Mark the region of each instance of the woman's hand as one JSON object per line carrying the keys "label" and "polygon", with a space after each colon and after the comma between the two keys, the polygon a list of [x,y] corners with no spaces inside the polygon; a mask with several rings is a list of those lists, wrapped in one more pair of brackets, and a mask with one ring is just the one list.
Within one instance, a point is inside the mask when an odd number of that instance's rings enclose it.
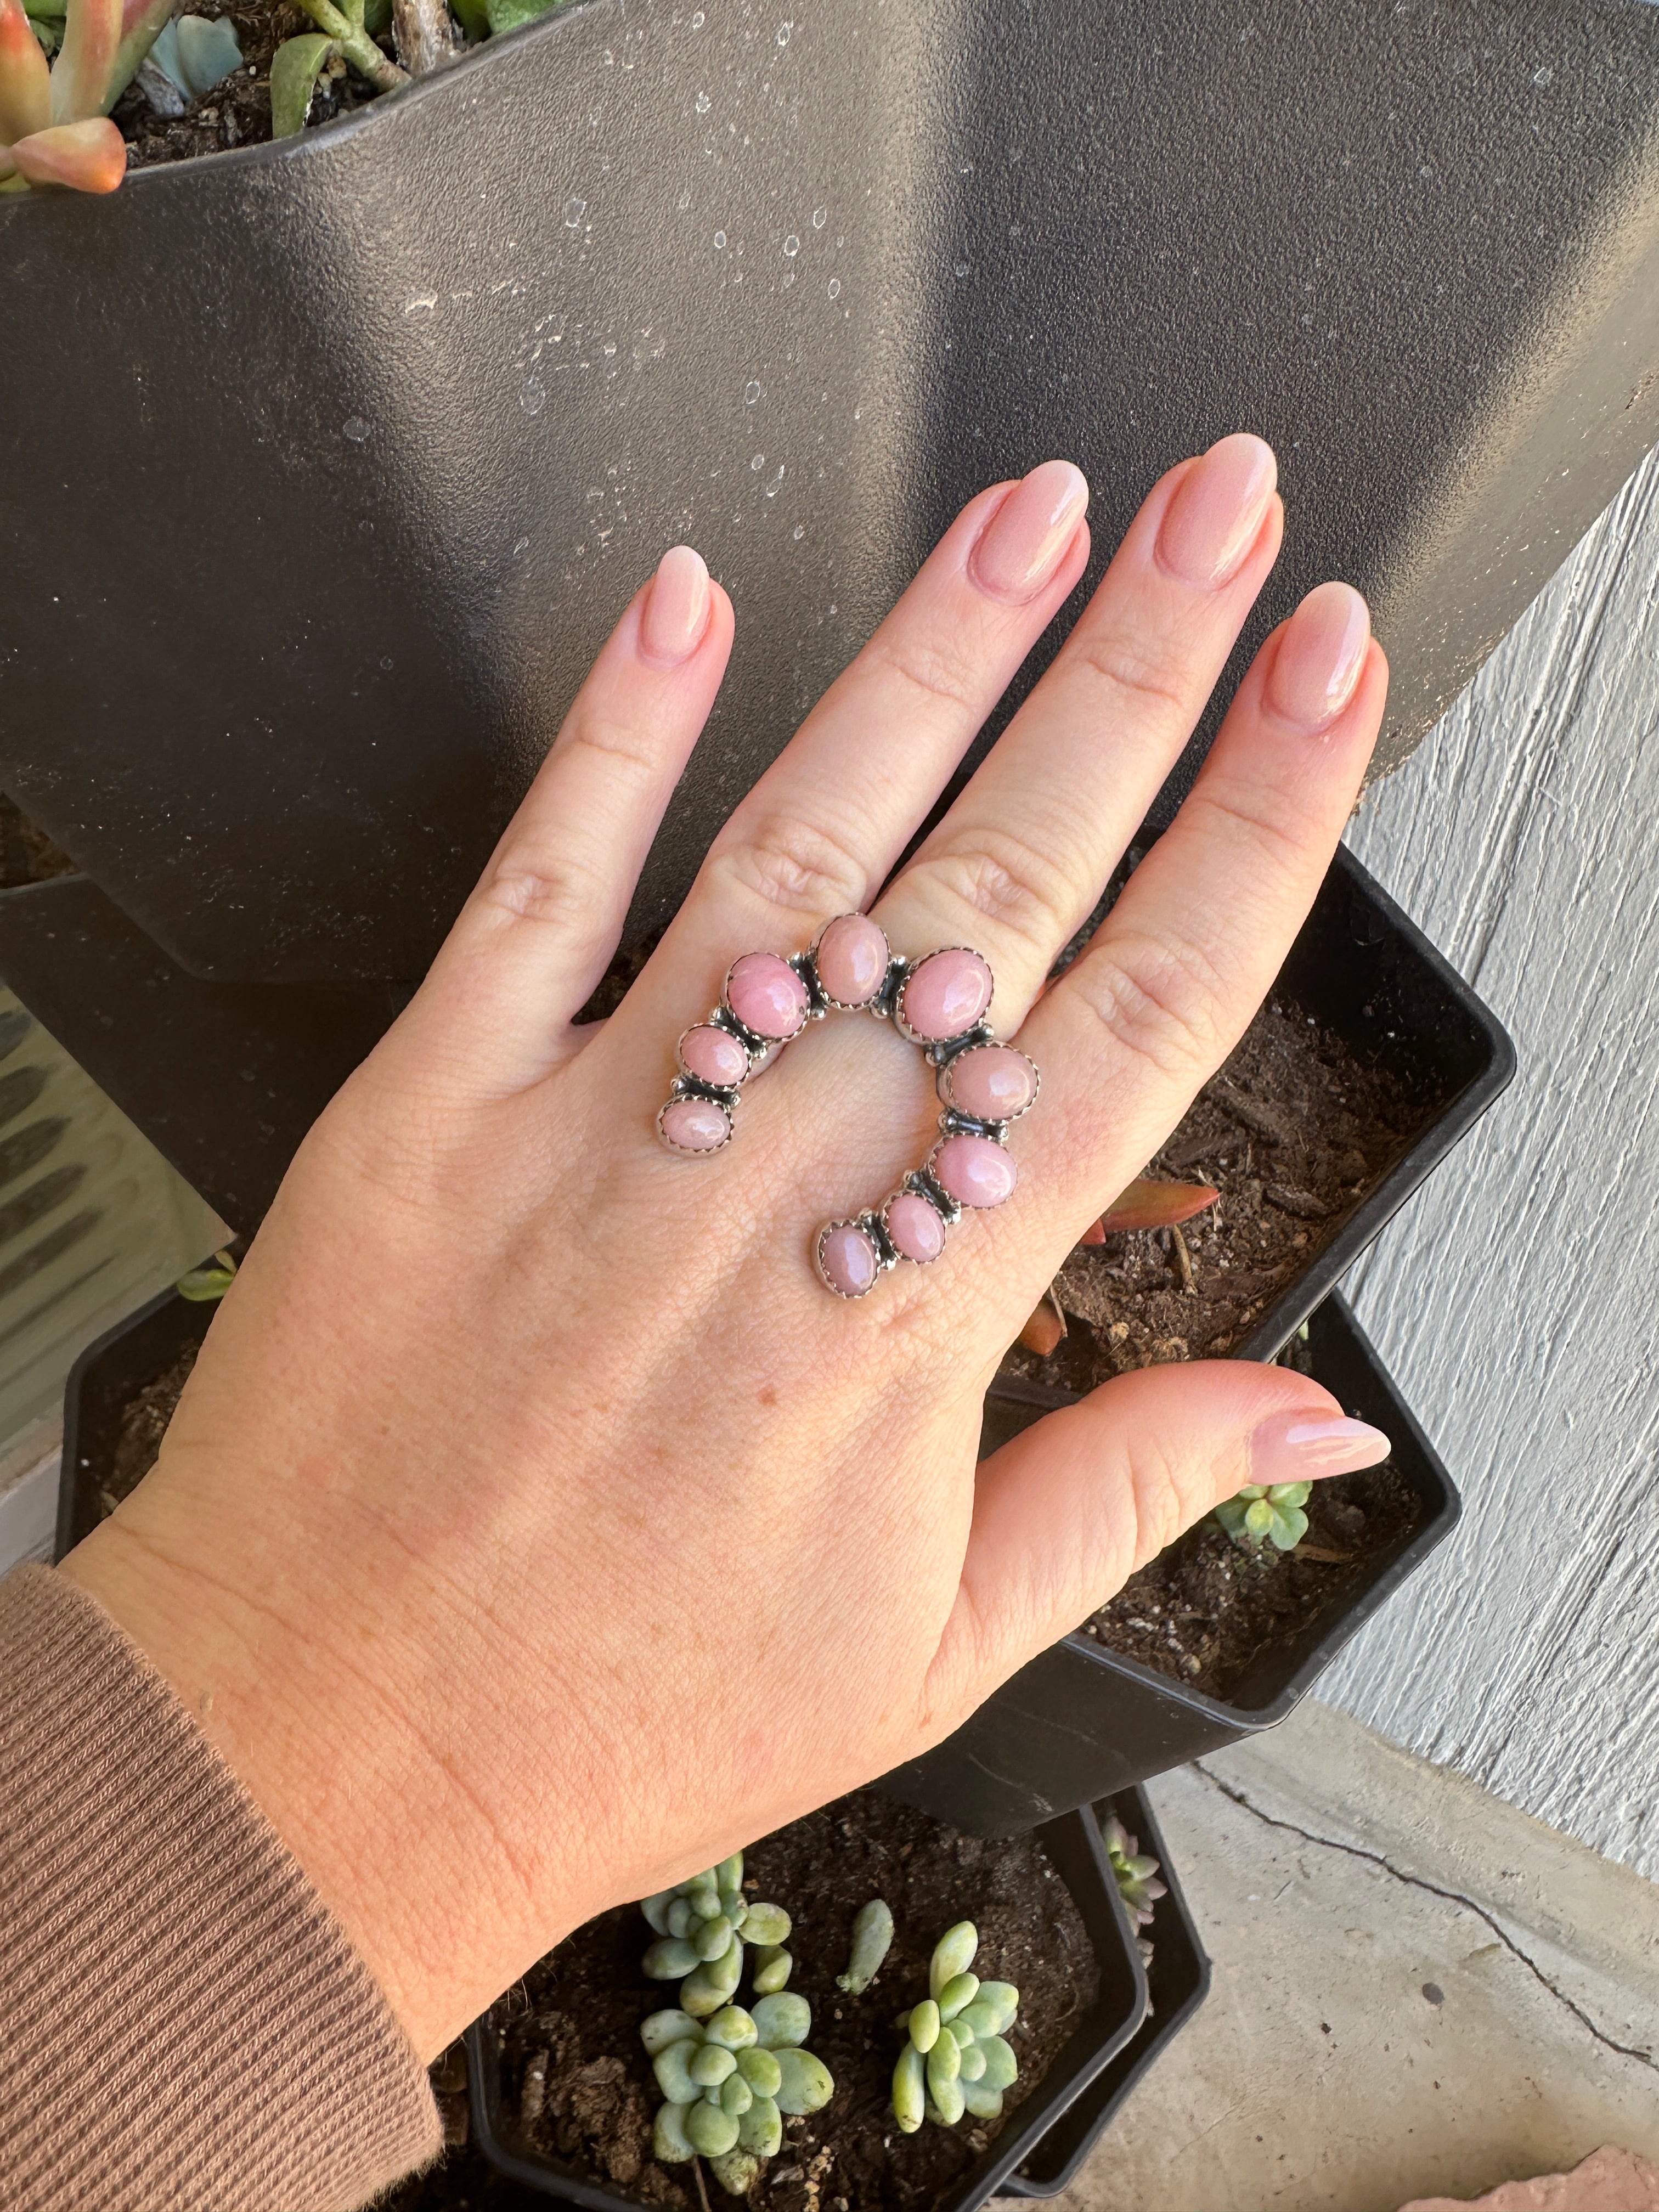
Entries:
{"label": "woman's hand", "polygon": [[[1127,1375],[975,1467],[981,1396],[996,1364],[1076,1237],[1152,1154],[1251,1018],[1309,908],[1356,796],[1382,714],[1387,670],[1352,590],[1325,585],[1264,646],[1178,818],[1135,874],[1086,954],[1039,1000],[1054,957],[1085,919],[1190,732],[1278,550],[1282,518],[1268,448],[1235,436],[1163,478],[1059,656],[942,823],[896,878],[888,876],[998,697],[1084,572],[1083,477],[1058,462],[973,501],[889,618],[732,817],[667,936],[611,1021],[573,1026],[614,951],[637,872],[722,678],[733,612],[693,552],[676,550],[626,612],[419,994],[313,1130],[211,1333],[151,1477],[64,1565],[150,1653],[310,1874],[428,2057],[574,1923],[683,1875],[939,1741],[1024,1662],[1073,1628],[1159,1547],[1243,1481],[1292,1480],[1382,1455],[1318,1386],[1276,1367],[1222,1362]],[[869,1206],[925,1158],[939,1106],[926,1066],[890,1027],[848,1017],[811,1027],[745,1094],[734,1143],[700,1160],[665,1151],[654,1130],[681,1030],[706,1014],[740,953],[803,950],[827,917],[871,903],[896,951],[972,945],[994,969],[994,1023],[1042,1068],[1042,1099],[1011,1135],[1019,1188],[997,1212],[968,1214],[933,1267],[902,1266],[860,1304],[829,1296],[810,1262],[818,1224]]]}

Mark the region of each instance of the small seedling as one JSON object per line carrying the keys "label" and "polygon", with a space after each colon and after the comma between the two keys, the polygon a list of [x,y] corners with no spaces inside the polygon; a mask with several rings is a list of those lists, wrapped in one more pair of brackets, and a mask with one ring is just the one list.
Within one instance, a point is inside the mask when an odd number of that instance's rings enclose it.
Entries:
{"label": "small seedling", "polygon": [[[812,2018],[807,2000],[779,1986],[757,1996],[747,2010],[732,2002],[743,1971],[742,1930],[757,1942],[757,1958],[788,1959],[781,1946],[790,1923],[780,1907],[743,1902],[741,1853],[646,1902],[641,1908],[659,1940],[646,1955],[646,1972],[654,1978],[669,1978],[690,1952],[694,1962],[680,1988],[681,2005],[651,2014],[640,2033],[665,2101],[653,2124],[653,2155],[669,2164],[704,2157],[720,2187],[734,2196],[745,2196],[759,2176],[762,2162],[781,2147],[783,2117],[820,2111],[834,2094],[834,2081],[823,2062],[805,2048]],[[726,1924],[724,1948],[716,1950],[720,1922]],[[718,2003],[708,2000],[729,1981]]]}
{"label": "small seedling", "polygon": [[885,1959],[895,1933],[891,1910],[882,1899],[875,1899],[860,1909],[854,1922],[848,1970],[837,1978],[837,1986],[848,1996],[860,1996],[873,1981]]}
{"label": "small seedling", "polygon": [[177,1294],[191,1302],[203,1303],[214,1302],[223,1297],[234,1280],[237,1271],[236,1261],[228,1250],[222,1249],[214,1254],[211,1259],[188,1271],[174,1285]]}
{"label": "small seedling", "polygon": [[1282,1553],[1292,1550],[1305,1534],[1310,1522],[1304,1508],[1311,1492],[1311,1482],[1304,1481],[1269,1486],[1249,1485],[1214,1509],[1214,1517],[1235,1543],[1246,1549],[1258,1552],[1265,1540]]}
{"label": "small seedling", "polygon": [[[1108,1234],[1167,1227],[1178,1231],[1178,1225],[1212,1204],[1221,1194],[1213,1187],[1162,1182],[1141,1176],[1130,1184],[1079,1241],[1085,1246],[1103,1243]],[[1041,1357],[1048,1357],[1068,1332],[1065,1313],[1055,1291],[1051,1287],[1021,1332],[1019,1344]]]}
{"label": "small seedling", "polygon": [[919,2130],[925,2118],[944,2126],[955,2126],[966,2113],[988,2121],[1001,2117],[1005,2093],[1018,2078],[1018,2061],[1004,2034],[1018,2018],[1018,1990],[1008,1983],[980,1980],[969,1970],[977,1951],[978,1936],[973,1923],[963,1921],[949,1929],[936,1945],[930,1964],[928,1996],[899,2018],[908,2039],[893,2075],[891,2106],[899,2128],[907,2134]]}
{"label": "small seedling", "polygon": [[1159,1861],[1139,1853],[1137,1838],[1128,1833],[1115,1816],[1108,1820],[1103,1830],[1103,1838],[1121,1897],[1137,1930],[1152,1924],[1154,1902],[1167,1894],[1167,1887],[1158,1880]]}

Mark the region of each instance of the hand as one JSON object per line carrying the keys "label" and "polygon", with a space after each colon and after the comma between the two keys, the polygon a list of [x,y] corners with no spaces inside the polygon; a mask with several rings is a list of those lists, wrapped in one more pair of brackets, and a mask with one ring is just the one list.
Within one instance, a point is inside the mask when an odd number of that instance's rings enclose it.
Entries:
{"label": "hand", "polygon": [[[1159,483],[1059,656],[949,813],[892,882],[888,876],[983,720],[1085,568],[1085,483],[1066,463],[985,492],[964,510],[895,611],[729,821],[665,939],[611,1021],[572,1025],[611,957],[641,860],[716,693],[733,635],[732,606],[690,550],[674,550],[627,611],[420,993],[313,1128],[216,1322],[151,1477],[65,1563],[161,1668],[334,1908],[424,2057],[431,2055],[573,1924],[695,1869],[939,1741],[1024,1661],[1072,1629],[1176,1534],[1246,1481],[1292,1480],[1382,1455],[1316,1384],[1274,1367],[1224,1362],[1133,1373],[1036,1425],[975,1472],[981,1399],[996,1364],[1078,1234],[1147,1161],[1249,1021],[1310,904],[1357,793],[1382,713],[1387,671],[1355,592],[1325,585],[1264,646],[1177,820],[1135,873],[1087,954],[1039,999],[1054,956],[1085,919],[1190,731],[1276,555],[1283,521],[1268,448],[1235,436]],[[1042,1068],[1042,1099],[1011,1137],[1020,1185],[1000,1211],[967,1214],[933,1267],[902,1266],[860,1304],[830,1296],[809,1264],[817,1225],[872,1204],[926,1157],[939,1106],[921,1056],[887,1025],[848,1016],[811,1027],[744,1099],[736,1141],[705,1159],[673,1157],[654,1132],[680,1031],[707,1012],[738,954],[804,949],[825,918],[871,902],[896,951],[973,945],[994,968],[994,1019]]]}

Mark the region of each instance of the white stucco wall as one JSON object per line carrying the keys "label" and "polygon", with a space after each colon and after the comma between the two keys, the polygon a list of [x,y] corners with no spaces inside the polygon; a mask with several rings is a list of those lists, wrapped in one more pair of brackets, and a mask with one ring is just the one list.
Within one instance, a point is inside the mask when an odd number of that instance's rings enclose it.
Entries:
{"label": "white stucco wall", "polygon": [[1357,1641],[1323,1694],[1383,1732],[1648,1875],[1659,1874],[1659,465],[1648,463],[1415,757],[1370,796],[1349,834],[1352,848],[1494,1007],[1516,1036],[1522,1068],[1514,1087],[1352,1273],[1349,1292],[1466,1494],[1466,1520],[1429,1570]]}

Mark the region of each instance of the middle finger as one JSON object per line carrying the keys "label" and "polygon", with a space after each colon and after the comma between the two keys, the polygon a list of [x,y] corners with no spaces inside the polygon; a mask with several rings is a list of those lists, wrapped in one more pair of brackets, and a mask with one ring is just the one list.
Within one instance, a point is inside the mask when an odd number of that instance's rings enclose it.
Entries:
{"label": "middle finger", "polygon": [[939,945],[969,945],[989,960],[997,986],[991,1015],[1002,1036],[1017,1030],[1058,952],[1092,911],[1117,862],[1189,737],[1277,554],[1283,526],[1273,453],[1261,439],[1240,433],[1169,472],[1151,494],[1067,642],[961,796],[874,909],[895,949],[914,957]]}

